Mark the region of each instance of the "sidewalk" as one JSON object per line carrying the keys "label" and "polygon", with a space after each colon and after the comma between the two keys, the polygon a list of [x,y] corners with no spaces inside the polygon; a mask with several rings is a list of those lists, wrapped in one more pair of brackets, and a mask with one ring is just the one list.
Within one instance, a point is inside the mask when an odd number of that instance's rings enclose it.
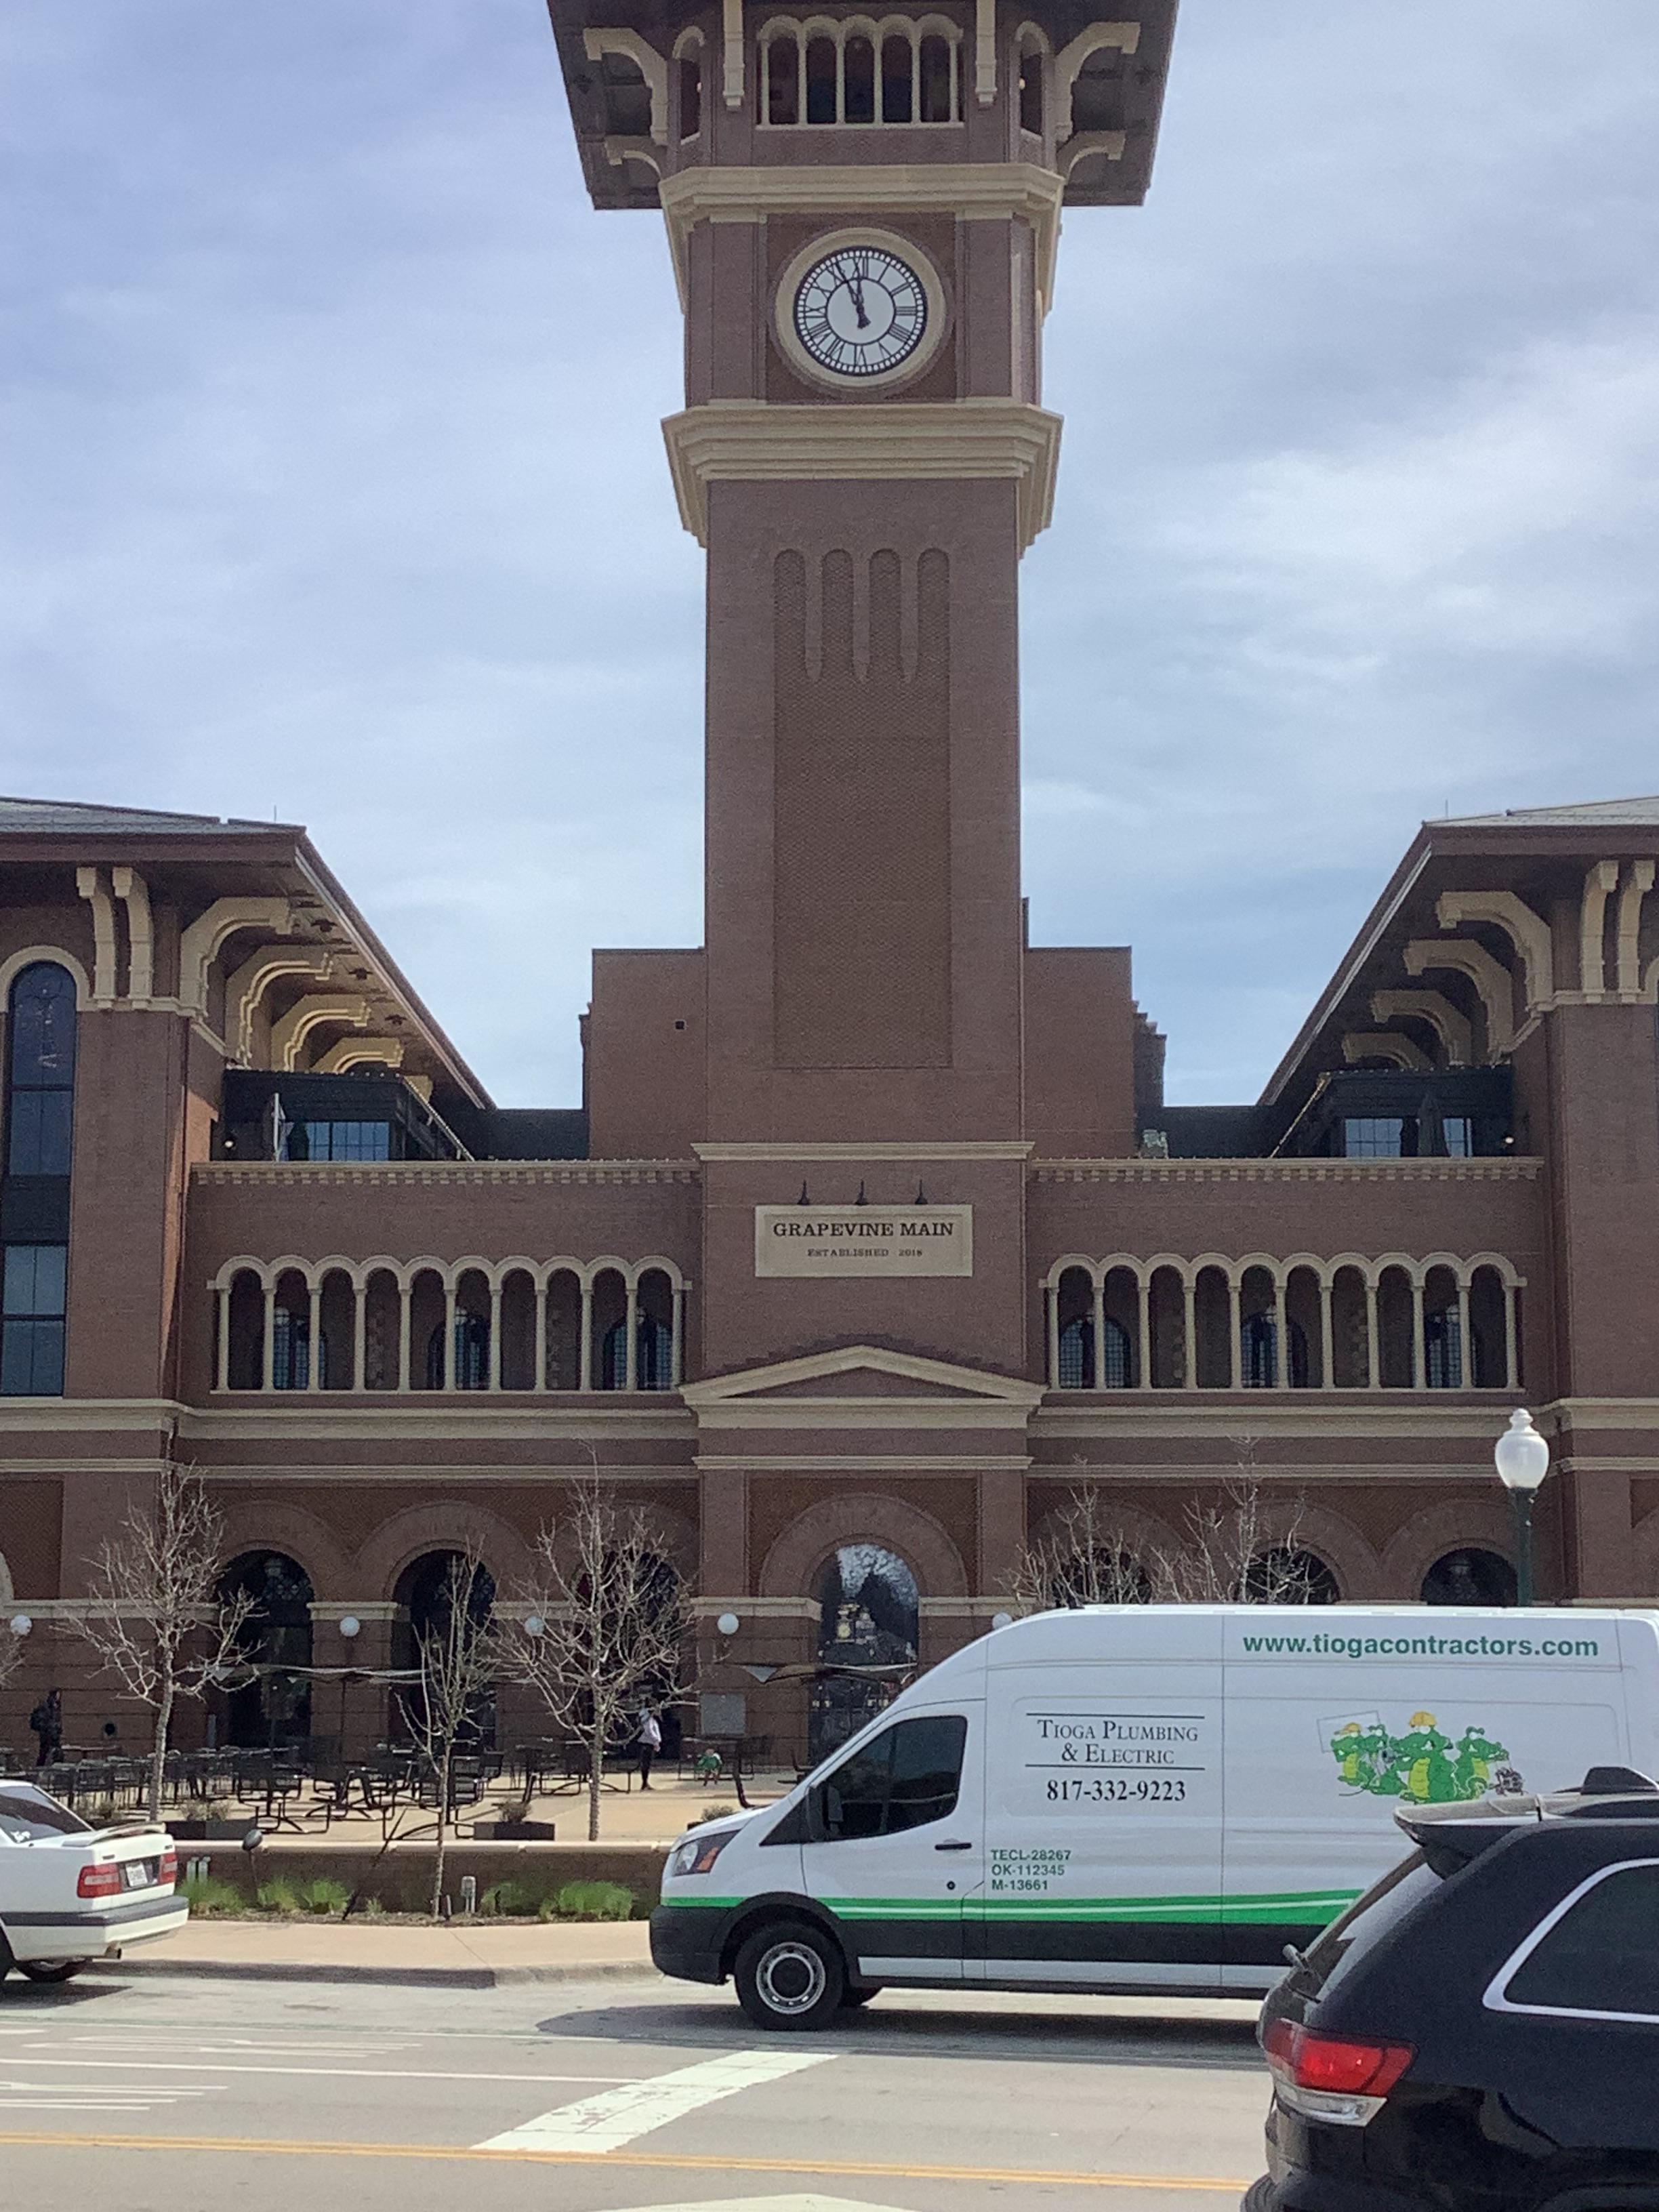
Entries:
{"label": "sidewalk", "polygon": [[495,1926],[479,1919],[428,1927],[320,1921],[263,1922],[200,1919],[176,1936],[134,1951],[115,1966],[91,1970],[122,1977],[195,1976],[228,1978],[432,1984],[477,1988],[651,1975],[647,1928],[643,1922]]}

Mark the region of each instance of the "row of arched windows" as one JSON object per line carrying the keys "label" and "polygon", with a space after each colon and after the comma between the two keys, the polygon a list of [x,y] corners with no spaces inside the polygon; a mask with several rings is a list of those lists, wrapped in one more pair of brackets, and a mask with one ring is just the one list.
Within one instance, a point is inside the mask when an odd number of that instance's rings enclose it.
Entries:
{"label": "row of arched windows", "polygon": [[762,29],[759,54],[757,121],[768,126],[953,124],[962,118],[961,40],[957,27],[938,18],[890,18],[877,23],[861,18],[842,22],[774,21]]}
{"label": "row of arched windows", "polygon": [[220,1389],[315,1392],[666,1390],[678,1387],[684,1292],[665,1269],[645,1266],[635,1274],[602,1267],[587,1274],[554,1267],[544,1277],[509,1267],[494,1279],[480,1268],[461,1268],[450,1277],[430,1267],[408,1272],[370,1265],[359,1270],[237,1267],[217,1287],[216,1385]]}
{"label": "row of arched windows", "polygon": [[1079,1264],[1062,1267],[1048,1288],[1050,1386],[1063,1389],[1462,1389],[1515,1388],[1519,1384],[1519,1281],[1506,1263],[1494,1259],[1467,1262],[1294,1264],[1285,1267],[1234,1263]]}

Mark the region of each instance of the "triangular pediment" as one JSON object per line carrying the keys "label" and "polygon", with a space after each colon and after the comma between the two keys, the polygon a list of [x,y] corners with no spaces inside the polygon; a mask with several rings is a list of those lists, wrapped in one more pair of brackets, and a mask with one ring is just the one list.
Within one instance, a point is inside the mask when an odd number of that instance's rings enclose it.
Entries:
{"label": "triangular pediment", "polygon": [[836,1348],[688,1384],[683,1391],[686,1403],[696,1412],[739,1404],[786,1404],[793,1400],[812,1403],[884,1401],[914,1404],[958,1404],[1006,1407],[1017,1417],[1035,1407],[1043,1396],[1040,1385],[880,1346],[859,1345]]}

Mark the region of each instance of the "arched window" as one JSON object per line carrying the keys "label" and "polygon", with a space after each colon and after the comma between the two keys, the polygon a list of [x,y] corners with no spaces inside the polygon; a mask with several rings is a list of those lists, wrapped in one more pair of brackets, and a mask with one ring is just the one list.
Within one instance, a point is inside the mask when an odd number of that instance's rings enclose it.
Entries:
{"label": "arched window", "polygon": [[[641,1390],[661,1390],[672,1388],[672,1331],[666,1324],[641,1310],[636,1316],[635,1389]],[[606,1329],[601,1344],[601,1387],[610,1391],[626,1388],[626,1318]]]}
{"label": "arched window", "polygon": [[218,1587],[222,1601],[246,1595],[252,1605],[237,1638],[239,1657],[252,1672],[250,1679],[237,1683],[228,1693],[228,1739],[234,1746],[265,1748],[305,1742],[312,1732],[310,1668],[313,1661],[312,1583],[295,1560],[279,1551],[241,1554],[225,1569]]}
{"label": "arched window", "polygon": [[[436,1550],[419,1556],[400,1575],[393,1594],[398,1608],[392,1637],[392,1671],[420,1675],[465,1611],[465,1635],[473,1636],[490,1620],[495,1600],[495,1578],[481,1563],[470,1573],[465,1554],[457,1550]],[[391,1719],[398,1734],[418,1733],[424,1705],[424,1681],[419,1680],[393,1689]],[[464,1747],[474,1749],[494,1744],[495,1703],[493,1692],[484,1692],[473,1702],[461,1739]]]}
{"label": "arched window", "polygon": [[1022,43],[1019,58],[1018,101],[1021,130],[1040,137],[1043,130],[1044,57],[1040,46],[1028,36]]}
{"label": "arched window", "polygon": [[1511,1607],[1516,1602],[1517,1587],[1515,1570],[1505,1559],[1490,1549],[1468,1546],[1449,1552],[1436,1560],[1425,1577],[1419,1591],[1423,1601],[1430,1605]]}
{"label": "arched window", "polygon": [[791,31],[773,37],[766,46],[763,75],[764,121],[774,125],[795,125],[799,120],[799,46],[797,36]]}
{"label": "arched window", "polygon": [[[1091,1390],[1094,1388],[1094,1326],[1091,1316],[1078,1316],[1066,1324],[1060,1332],[1060,1364],[1058,1388]],[[1133,1380],[1129,1332],[1109,1315],[1104,1321],[1103,1384],[1108,1389],[1128,1389]]]}
{"label": "arched window", "polygon": [[273,1340],[272,1388],[292,1392],[310,1388],[311,1335],[308,1310],[301,1310],[279,1300],[273,1310]]}
{"label": "arched window", "polygon": [[808,40],[806,51],[806,120],[809,125],[834,125],[837,120],[839,55],[835,40],[817,34]]}
{"label": "arched window", "polygon": [[920,120],[924,123],[946,123],[957,120],[955,50],[951,41],[939,34],[929,34],[921,39],[920,49]]}
{"label": "arched window", "polygon": [[870,124],[876,120],[876,70],[874,49],[871,40],[861,33],[847,37],[843,50],[843,120],[849,125]]}
{"label": "arched window", "polygon": [[820,1571],[816,1593],[819,1613],[817,1657],[820,1668],[837,1670],[823,1674],[813,1683],[809,1708],[809,1756],[816,1764],[885,1707],[918,1658],[919,1593],[914,1572],[898,1555],[875,1543],[859,1541],[840,1546]]}
{"label": "arched window", "polygon": [[702,55],[700,44],[693,44],[680,57],[678,66],[679,131],[682,140],[688,140],[699,135],[701,129]]}
{"label": "arched window", "polygon": [[3,1176],[6,1215],[27,1220],[27,1232],[9,1235],[0,1262],[0,1395],[59,1395],[63,1391],[76,1024],[76,984],[68,970],[53,961],[31,963],[15,977],[7,1004]]}
{"label": "arched window", "polygon": [[1281,1546],[1266,1549],[1251,1559],[1244,1577],[1244,1597],[1248,1602],[1280,1604],[1334,1604],[1340,1601],[1341,1591],[1336,1576],[1326,1562],[1311,1551],[1295,1546]]}
{"label": "arched window", "polygon": [[881,118],[885,124],[908,124],[913,119],[915,99],[914,86],[915,49],[910,38],[889,32],[881,42]]}

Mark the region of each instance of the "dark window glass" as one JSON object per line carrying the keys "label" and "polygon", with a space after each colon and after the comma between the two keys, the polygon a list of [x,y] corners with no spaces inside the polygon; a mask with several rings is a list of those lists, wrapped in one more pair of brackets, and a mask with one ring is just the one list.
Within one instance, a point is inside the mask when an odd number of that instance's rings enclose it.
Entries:
{"label": "dark window glass", "polygon": [[795,125],[799,120],[799,48],[794,36],[786,33],[772,40],[767,48],[766,78],[767,121],[773,125]]}
{"label": "dark window glass", "polygon": [[1478,1547],[1462,1547],[1443,1555],[1430,1568],[1419,1589],[1425,1603],[1460,1606],[1514,1606],[1517,1598],[1516,1571],[1506,1559],[1491,1551]]}
{"label": "dark window glass", "polygon": [[683,138],[696,137],[701,131],[701,102],[702,64],[700,54],[689,54],[682,58],[679,66],[680,132]]}
{"label": "dark window glass", "polygon": [[913,62],[915,51],[909,37],[890,33],[883,41],[881,49],[882,119],[887,124],[907,124],[913,119]]}
{"label": "dark window glass", "polygon": [[0,1268],[0,1395],[59,1395],[63,1389],[67,1248],[61,1245],[13,1245],[5,1249]]}
{"label": "dark window glass", "polygon": [[925,123],[950,122],[957,119],[954,111],[951,48],[945,38],[930,34],[922,39],[920,50],[921,120]]}
{"label": "dark window glass", "polygon": [[1468,1116],[1444,1117],[1442,1123],[1443,1135],[1446,1153],[1450,1156],[1462,1158],[1473,1157],[1474,1151],[1473,1119]]}
{"label": "dark window glass", "polygon": [[838,58],[834,40],[816,37],[808,42],[806,56],[806,119],[809,124],[833,124],[836,121]]}
{"label": "dark window glass", "polygon": [[1040,136],[1043,127],[1042,104],[1043,78],[1043,61],[1040,52],[1024,52],[1020,58],[1019,95],[1021,130]]}
{"label": "dark window glass", "polygon": [[[1077,1316],[1060,1330],[1059,1388],[1086,1389],[1094,1388],[1093,1323],[1089,1316]],[[1128,1389],[1131,1382],[1131,1362],[1129,1334],[1122,1324],[1109,1316],[1105,1321],[1103,1345],[1103,1386],[1108,1389]]]}
{"label": "dark window glass", "polygon": [[843,1762],[814,1791],[815,1831],[824,1841],[853,1840],[901,1832],[942,1820],[956,1809],[968,1723],[961,1716],[935,1716],[898,1722]]}
{"label": "dark window glass", "polygon": [[68,1088],[75,1080],[76,1001],[74,980],[65,969],[43,961],[22,969],[14,981],[10,997],[9,1029],[9,1077],[12,1088]]}
{"label": "dark window glass", "polygon": [[1425,1317],[1425,1383],[1429,1389],[1461,1389],[1463,1382],[1461,1326],[1456,1309],[1430,1310]]}
{"label": "dark window glass", "polygon": [[1438,1889],[1440,1879],[1419,1851],[1405,1859],[1321,1935],[1307,1953],[1307,1969],[1316,1986],[1328,1995],[1341,1978],[1381,1940]]}
{"label": "dark window glass", "polygon": [[385,1161],[391,1158],[391,1124],[380,1121],[307,1121],[289,1127],[285,1146],[286,1157],[291,1161]]}
{"label": "dark window glass", "polygon": [[1348,1118],[1344,1121],[1344,1156],[1352,1158],[1395,1158],[1402,1156],[1405,1122],[1402,1118],[1383,1117]]}
{"label": "dark window glass", "polygon": [[1659,2019],[1659,1864],[1626,1866],[1609,1872],[1571,1906],[1510,1979],[1504,1994],[1511,2004],[1561,2010],[1626,2014]]}
{"label": "dark window glass", "polygon": [[67,1090],[13,1091],[10,1103],[6,1170],[12,1176],[64,1177],[70,1174],[72,1136],[72,1093]]}
{"label": "dark window glass", "polygon": [[92,1832],[88,1823],[70,1808],[33,1788],[0,1787],[0,1834],[13,1843],[26,1844],[67,1834],[85,1834]]}
{"label": "dark window glass", "polygon": [[[458,1310],[454,1317],[454,1389],[481,1391],[488,1387],[489,1352],[489,1323],[487,1316]],[[427,1388],[440,1390],[446,1387],[444,1364],[444,1332],[441,1325],[433,1330],[428,1343]]]}
{"label": "dark window glass", "polygon": [[[635,1386],[640,1390],[662,1390],[672,1387],[672,1331],[647,1313],[637,1316]],[[600,1388],[611,1390],[623,1389],[626,1382],[626,1320],[614,1323],[602,1337]]]}
{"label": "dark window glass", "polygon": [[278,1303],[273,1313],[272,1387],[280,1390],[305,1390],[310,1386],[310,1330],[308,1313],[299,1313]]}
{"label": "dark window glass", "polygon": [[844,82],[843,100],[844,120],[849,124],[866,124],[875,120],[875,53],[871,40],[860,35],[847,39],[843,58]]}

